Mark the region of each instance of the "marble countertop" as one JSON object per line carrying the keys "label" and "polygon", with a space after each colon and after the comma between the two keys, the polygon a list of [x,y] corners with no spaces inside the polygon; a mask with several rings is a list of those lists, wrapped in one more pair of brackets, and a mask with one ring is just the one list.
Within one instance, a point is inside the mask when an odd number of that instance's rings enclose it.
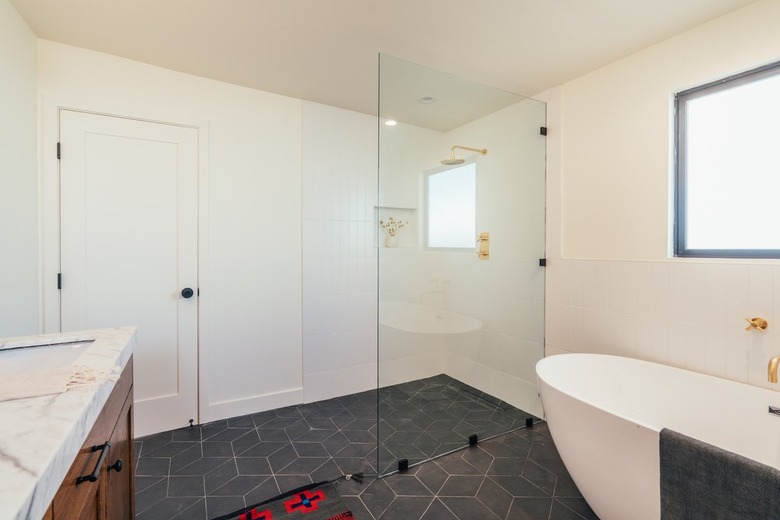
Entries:
{"label": "marble countertop", "polygon": [[46,511],[115,385],[117,379],[135,349],[135,327],[116,328],[0,339],[0,365],[3,350],[56,343],[73,343],[92,341],[74,363],[101,375],[96,382],[72,388],[60,393],[0,402],[0,520],[40,519]]}

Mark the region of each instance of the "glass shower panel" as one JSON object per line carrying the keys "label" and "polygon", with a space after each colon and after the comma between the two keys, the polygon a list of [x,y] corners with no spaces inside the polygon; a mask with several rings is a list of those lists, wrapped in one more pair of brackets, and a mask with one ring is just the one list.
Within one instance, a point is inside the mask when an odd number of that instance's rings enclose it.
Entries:
{"label": "glass shower panel", "polygon": [[545,103],[381,54],[379,77],[379,132],[378,203],[376,210],[379,272],[378,289],[378,473],[384,475],[530,424],[541,415],[534,366],[543,354],[544,272],[539,260],[544,257],[545,193],[545,138],[539,130],[545,126]]}

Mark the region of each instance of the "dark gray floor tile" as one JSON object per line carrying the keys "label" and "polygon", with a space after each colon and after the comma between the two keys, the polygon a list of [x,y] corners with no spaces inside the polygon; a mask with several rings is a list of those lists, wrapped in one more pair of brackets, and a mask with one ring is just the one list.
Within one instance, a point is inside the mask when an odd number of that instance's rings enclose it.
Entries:
{"label": "dark gray floor tile", "polygon": [[168,476],[170,471],[170,458],[163,458],[141,457],[138,462],[135,469],[135,474],[141,476]]}
{"label": "dark gray floor tile", "polygon": [[507,518],[507,514],[514,498],[505,490],[491,479],[487,476],[484,480],[477,494],[477,499],[490,509],[496,515],[501,518]]}
{"label": "dark gray floor tile", "polygon": [[450,476],[437,494],[441,497],[447,496],[456,497],[475,497],[480,488],[485,477],[481,475],[477,476]]}
{"label": "dark gray floor tile", "polygon": [[298,457],[291,443],[285,446],[268,456],[269,463],[275,472],[280,470],[298,458]]}
{"label": "dark gray floor tile", "polygon": [[432,497],[416,497],[398,496],[387,508],[379,519],[386,520],[413,519],[420,519],[432,502]]}
{"label": "dark gray floor tile", "polygon": [[191,464],[182,468],[175,473],[178,475],[205,475],[224,464],[229,460],[233,459],[221,458],[213,457],[215,458],[202,458],[197,460]]}
{"label": "dark gray floor tile", "polygon": [[437,497],[432,502],[427,510],[420,519],[423,520],[458,520],[454,513],[447,508]]}
{"label": "dark gray floor tile", "polygon": [[272,475],[273,472],[266,457],[238,457],[235,459],[238,470],[238,474],[245,475]]}
{"label": "dark gray floor tile", "polygon": [[564,473],[558,473],[555,491],[554,494],[557,497],[570,497],[581,498],[581,493],[567,471]]}
{"label": "dark gray floor tile", "polygon": [[201,432],[202,440],[208,440],[215,435],[223,431],[228,428],[226,419],[205,424],[201,426]]}
{"label": "dark gray floor tile", "polygon": [[333,459],[328,458],[326,462],[309,474],[313,482],[330,481],[343,475],[340,469]]}
{"label": "dark gray floor tile", "polygon": [[418,479],[416,475],[405,475],[397,474],[386,479],[386,482],[396,495],[401,496],[432,496],[431,491]]}
{"label": "dark gray floor tile", "polygon": [[229,428],[254,428],[256,427],[254,423],[252,415],[246,415],[227,419]]}
{"label": "dark gray floor tile", "polygon": [[440,467],[450,475],[481,475],[480,471],[476,468],[458,456],[455,452],[454,454],[448,455],[435,460],[434,463]]}
{"label": "dark gray floor tile", "polygon": [[205,488],[207,495],[212,493],[216,489],[227,483],[238,475],[237,465],[235,459],[227,459],[224,463],[213,469],[205,474],[204,479]]}
{"label": "dark gray floor tile", "polygon": [[286,492],[299,487],[313,483],[311,479],[308,475],[275,475],[275,479],[280,492]]}
{"label": "dark gray floor tile", "polygon": [[330,455],[321,442],[294,442],[293,446],[299,457],[329,457]]}
{"label": "dark gray floor tile", "polygon": [[305,474],[307,475],[313,472],[327,461],[330,459],[324,458],[308,457],[310,458],[298,458],[294,460],[289,464],[280,469],[275,469],[274,473],[278,475],[298,475]]}
{"label": "dark gray floor tile", "polygon": [[272,499],[280,494],[276,481],[273,477],[267,477],[266,480],[261,481],[258,485],[246,494],[244,498],[248,506],[260,503]]}
{"label": "dark gray floor tile", "polygon": [[360,520],[373,520],[374,518],[360,499],[358,496],[346,496],[342,495],[342,499],[347,508],[352,512],[355,519]]}
{"label": "dark gray floor tile", "polygon": [[[137,513],[135,518],[139,520],[170,520],[184,512],[189,510],[196,504],[205,500],[203,497],[178,497],[174,498],[168,498],[164,499],[150,508],[140,513]],[[192,511],[197,515],[201,510]],[[204,513],[200,518],[206,518]],[[198,518],[196,515],[192,518]]]}
{"label": "dark gray floor tile", "polygon": [[450,475],[435,463],[427,463],[422,465],[415,474],[415,477],[421,481],[433,494],[437,494]]}
{"label": "dark gray floor tile", "polygon": [[276,418],[277,418],[276,412],[273,410],[259,413],[251,415],[254,425],[260,429],[265,424]]}
{"label": "dark gray floor tile", "polygon": [[583,520],[583,517],[575,512],[571,509],[557,500],[553,500],[552,507],[550,514],[550,520]]}
{"label": "dark gray floor tile", "polygon": [[502,520],[483,504],[475,498],[447,497],[440,497],[441,502],[461,520],[472,520],[476,519],[485,520]]}
{"label": "dark gray floor tile", "polygon": [[[488,469],[487,474],[492,475],[518,476],[522,475],[526,465],[526,459],[517,457],[496,457]],[[536,465],[534,465],[541,471],[547,471]],[[553,477],[553,485],[554,483],[554,475]],[[552,488],[549,492],[552,493]]]}
{"label": "dark gray floor tile", "polygon": [[313,429],[294,439],[297,442],[321,442],[333,435],[337,430],[319,430]]}
{"label": "dark gray floor tile", "polygon": [[141,455],[144,456],[151,453],[162,446],[172,441],[173,437],[173,431],[168,431],[140,438],[138,440],[142,442],[142,446]]}
{"label": "dark gray floor tile", "polygon": [[385,481],[381,480],[373,480],[364,490],[360,495],[361,500],[365,504],[367,508],[375,518],[379,518],[396,497],[395,494]]}
{"label": "dark gray floor tile", "polygon": [[180,513],[171,518],[170,520],[208,520],[208,516],[206,510],[206,500],[204,498],[199,500],[194,504]]}
{"label": "dark gray floor tile", "polygon": [[209,496],[243,496],[247,494],[264,482],[268,480],[268,476],[240,475],[235,477],[213,491],[209,493]]}
{"label": "dark gray floor tile", "polygon": [[168,497],[205,497],[204,476],[170,476],[168,484]]}
{"label": "dark gray floor tile", "polygon": [[194,442],[198,442],[202,441],[202,431],[201,427],[197,426],[193,426],[179,429],[172,432],[172,440],[184,442],[189,441]]}
{"label": "dark gray floor tile", "polygon": [[251,429],[247,428],[228,428],[210,437],[206,440],[213,442],[229,442],[234,441],[239,438],[245,435],[251,431],[254,432],[254,428]]}
{"label": "dark gray floor tile", "polygon": [[579,515],[586,520],[599,520],[597,516],[583,498],[556,498],[555,501],[567,507]]}
{"label": "dark gray floor tile", "polygon": [[228,442],[216,442],[206,441],[201,444],[202,454],[203,457],[234,457],[234,452],[232,443]]}
{"label": "dark gray floor tile", "polygon": [[135,496],[136,514],[141,513],[158,503],[167,497],[168,478],[164,478],[157,482],[136,493]]}
{"label": "dark gray floor tile", "polygon": [[361,457],[333,457],[333,459],[343,474],[352,474],[362,472],[366,475],[374,474],[375,469],[370,461]]}
{"label": "dark gray floor tile", "polygon": [[465,449],[461,452],[461,458],[473,466],[478,470],[483,473],[487,472],[494,459],[494,457],[478,446]]}
{"label": "dark gray floor tile", "polygon": [[144,490],[150,486],[159,482],[168,477],[156,476],[140,476],[136,475],[134,483],[135,483],[135,492],[137,493]]}
{"label": "dark gray floor tile", "polygon": [[529,460],[525,465],[522,472],[522,476],[546,492],[552,495],[556,489],[557,479],[556,475],[550,472],[538,465],[534,462]]}
{"label": "dark gray floor tile", "polygon": [[208,517],[213,518],[231,513],[242,508],[246,507],[246,505],[243,497],[210,496],[206,496],[206,506]]}
{"label": "dark gray floor tile", "polygon": [[[539,520],[597,520],[565,470],[544,423],[485,441],[464,451],[470,433],[477,433],[481,439],[504,428],[524,425],[527,414],[444,375],[374,391],[249,415],[159,434],[136,440],[137,471],[136,498],[148,518],[175,518],[200,520],[217,516],[272,498],[283,492],[314,482],[334,480],[343,474],[364,472],[365,482],[338,480],[335,485],[357,518],[413,520],[489,519],[494,517],[512,520],[541,510]],[[382,472],[396,471],[398,459],[407,458],[412,466],[407,472],[376,480],[377,436],[392,441],[382,444]],[[416,463],[458,449],[432,463]],[[378,407],[384,420],[377,424],[377,395],[383,400]],[[551,494],[559,499],[554,504]]]}
{"label": "dark gray floor tile", "polygon": [[259,443],[260,441],[259,435],[255,429],[253,429],[248,431],[243,435],[237,438],[231,442],[233,451],[236,455],[240,454]]}
{"label": "dark gray floor tile", "polygon": [[494,476],[490,478],[508,492],[515,497],[547,497],[551,495],[542,490],[523,477],[507,476]]}
{"label": "dark gray floor tile", "polygon": [[146,456],[153,457],[172,457],[182,452],[195,446],[199,445],[199,442],[182,442],[172,441],[174,442],[167,443],[148,453]]}
{"label": "dark gray floor tile", "polygon": [[190,443],[190,446],[186,449],[178,453],[171,458],[170,470],[171,474],[175,474],[183,468],[197,461],[202,458],[202,447],[201,443]]}
{"label": "dark gray floor tile", "polygon": [[261,441],[252,447],[240,453],[240,457],[267,457],[275,453],[284,448],[291,446],[289,442],[273,441]]}

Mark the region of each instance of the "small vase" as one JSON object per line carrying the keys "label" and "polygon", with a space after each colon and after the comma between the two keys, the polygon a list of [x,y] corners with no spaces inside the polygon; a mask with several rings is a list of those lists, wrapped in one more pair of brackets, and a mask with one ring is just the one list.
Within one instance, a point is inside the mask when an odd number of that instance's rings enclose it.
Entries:
{"label": "small vase", "polygon": [[389,235],[387,235],[385,243],[386,247],[396,247],[397,243],[397,237]]}

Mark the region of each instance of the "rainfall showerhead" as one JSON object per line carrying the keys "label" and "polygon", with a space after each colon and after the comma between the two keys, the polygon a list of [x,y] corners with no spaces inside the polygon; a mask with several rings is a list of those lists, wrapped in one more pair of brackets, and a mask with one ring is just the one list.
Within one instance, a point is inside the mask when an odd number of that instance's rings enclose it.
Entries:
{"label": "rainfall showerhead", "polygon": [[441,160],[441,164],[446,165],[457,165],[465,163],[465,159],[452,157],[447,159]]}
{"label": "rainfall showerhead", "polygon": [[451,146],[451,157],[441,161],[441,164],[450,166],[453,165],[459,165],[465,163],[465,159],[460,158],[456,158],[454,154],[456,148],[459,149],[471,151],[479,153],[482,155],[487,155],[487,149],[485,148],[480,149],[462,146],[458,145]]}

